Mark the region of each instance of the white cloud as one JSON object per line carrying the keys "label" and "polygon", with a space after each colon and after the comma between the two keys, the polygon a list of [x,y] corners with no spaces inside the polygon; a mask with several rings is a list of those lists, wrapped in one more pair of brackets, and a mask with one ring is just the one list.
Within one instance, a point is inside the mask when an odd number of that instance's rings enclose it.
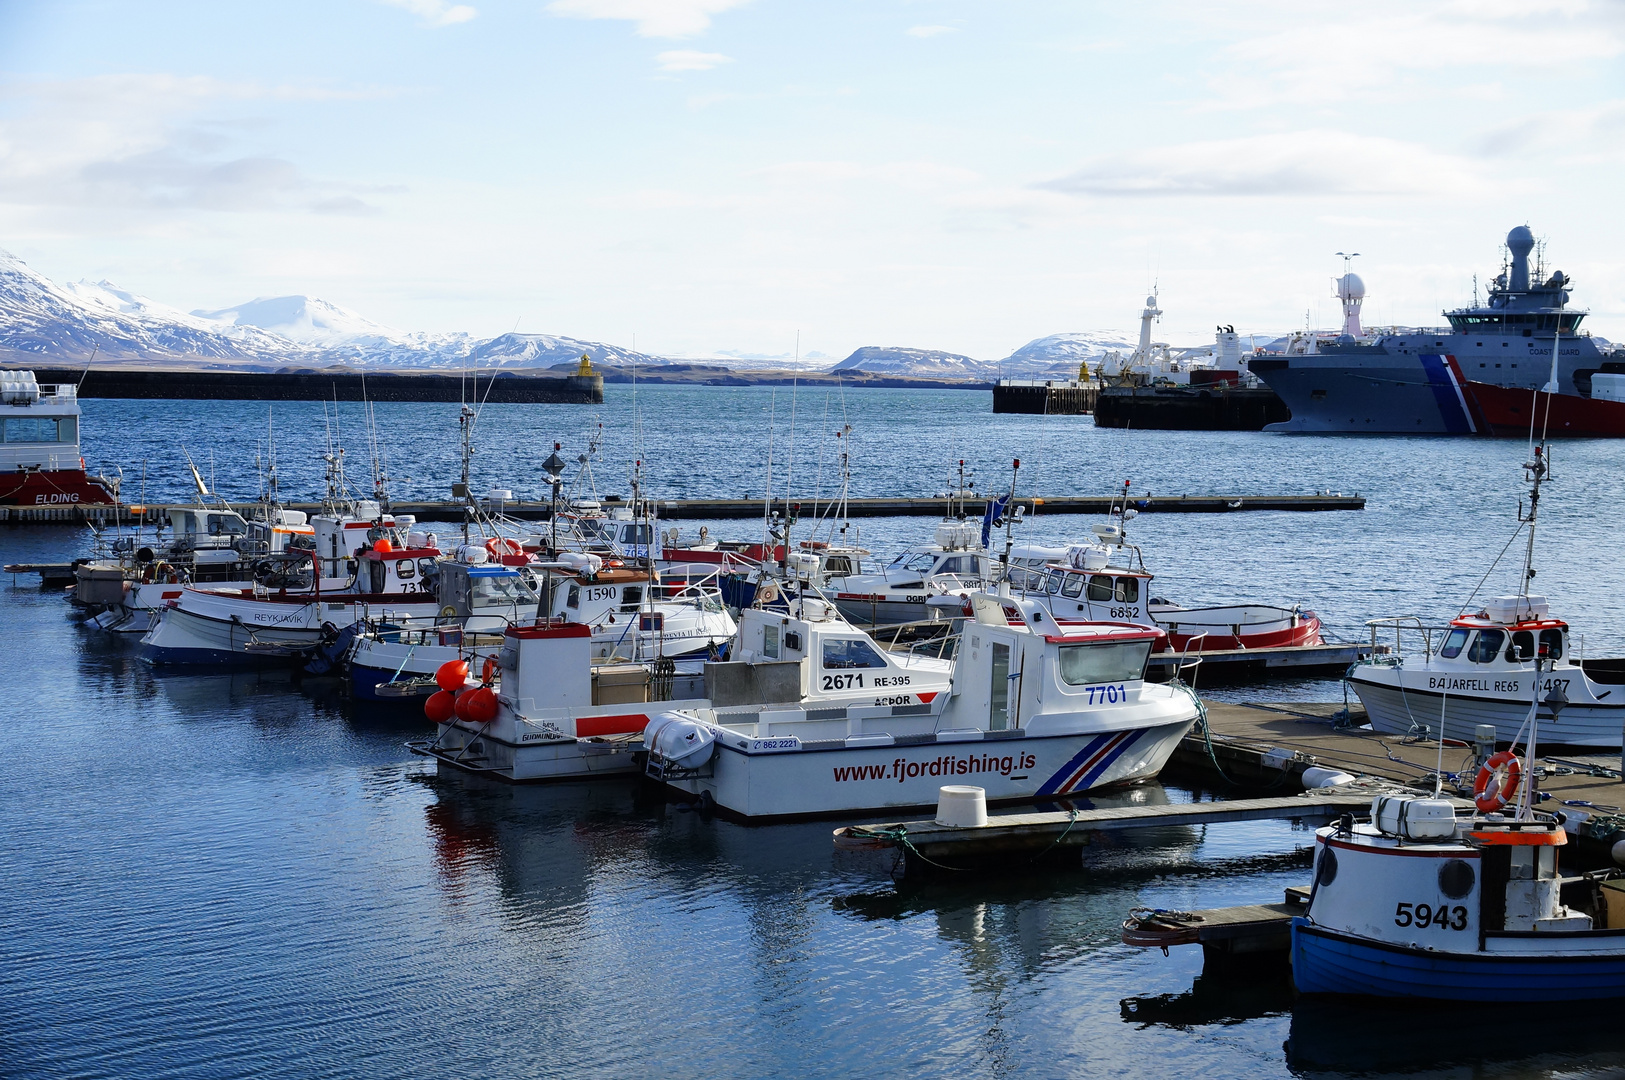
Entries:
{"label": "white cloud", "polygon": [[1066,176],[1036,186],[1072,195],[1114,196],[1280,196],[1464,194],[1481,192],[1486,186],[1472,162],[1412,143],[1333,130],[1313,130],[1188,143],[1096,157]]}
{"label": "white cloud", "polygon": [[958,28],[944,25],[916,25],[907,29],[905,33],[912,37],[926,38],[958,32]]}
{"label": "white cloud", "polygon": [[373,95],[325,88],[278,87],[158,74],[101,76],[75,80],[0,83],[0,148],[0,202],[17,206],[132,207],[158,211],[189,210],[239,211],[306,210],[331,214],[362,214],[374,212],[358,195],[377,190],[308,177],[291,161],[240,144],[257,131],[257,124],[203,119],[207,109],[229,101],[310,100]]}
{"label": "white cloud", "polygon": [[429,25],[443,26],[466,22],[476,17],[478,13],[476,9],[470,5],[449,3],[445,0],[380,0],[380,2],[406,10],[418,16]]}
{"label": "white cloud", "polygon": [[703,71],[712,69],[721,64],[732,62],[732,58],[719,53],[710,53],[691,50],[669,50],[658,54],[656,58],[662,70],[678,72],[683,71]]}
{"label": "white cloud", "polygon": [[552,0],[547,9],[557,15],[587,19],[607,19],[631,21],[637,23],[637,33],[644,37],[677,38],[690,37],[709,28],[712,16],[743,5],[750,0]]}

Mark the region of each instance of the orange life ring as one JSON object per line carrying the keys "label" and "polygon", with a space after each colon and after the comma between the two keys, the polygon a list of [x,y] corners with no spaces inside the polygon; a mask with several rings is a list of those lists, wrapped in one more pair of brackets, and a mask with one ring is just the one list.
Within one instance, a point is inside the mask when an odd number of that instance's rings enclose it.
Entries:
{"label": "orange life ring", "polygon": [[488,687],[492,685],[495,679],[498,668],[497,658],[493,656],[487,656],[484,661],[481,672],[481,683]]}
{"label": "orange life ring", "polygon": [[504,537],[492,537],[487,539],[485,546],[489,555],[499,559],[506,555],[518,555],[523,554],[523,546],[518,541]]}
{"label": "orange life ring", "polygon": [[[1521,780],[1521,768],[1518,758],[1509,750],[1498,752],[1487,759],[1478,772],[1474,787],[1475,804],[1481,812],[1489,813],[1501,810],[1511,801]],[[1504,765],[1505,775],[1504,780],[1495,780]]]}

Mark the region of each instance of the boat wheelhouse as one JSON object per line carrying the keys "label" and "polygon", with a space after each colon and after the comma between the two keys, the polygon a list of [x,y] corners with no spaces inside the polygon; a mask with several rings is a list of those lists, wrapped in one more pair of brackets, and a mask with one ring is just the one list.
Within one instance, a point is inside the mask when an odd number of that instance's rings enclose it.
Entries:
{"label": "boat wheelhouse", "polygon": [[[990,561],[982,537],[982,523],[971,521],[944,521],[937,526],[931,543],[912,547],[900,554],[879,573],[836,574],[833,567],[823,574],[823,582],[844,617],[866,625],[887,625],[929,620],[933,614],[930,598],[980,591],[991,579]],[[821,554],[826,564],[833,555],[827,550]],[[853,551],[849,557],[868,553]]]}

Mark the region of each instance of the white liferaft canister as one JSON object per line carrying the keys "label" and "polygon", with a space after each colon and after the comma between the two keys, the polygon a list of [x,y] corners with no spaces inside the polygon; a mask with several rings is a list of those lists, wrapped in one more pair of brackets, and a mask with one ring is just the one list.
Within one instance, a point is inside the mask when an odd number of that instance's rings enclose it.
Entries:
{"label": "white liferaft canister", "polygon": [[985,826],[988,822],[986,806],[985,789],[975,786],[946,785],[939,788],[939,799],[936,823],[943,826],[963,828],[975,828]]}
{"label": "white liferaft canister", "polygon": [[1373,800],[1371,814],[1373,823],[1381,832],[1414,840],[1447,839],[1455,834],[1454,806],[1449,800],[1393,796],[1378,796]]}
{"label": "white liferaft canister", "polygon": [[1356,782],[1356,777],[1349,773],[1340,770],[1319,766],[1313,766],[1306,769],[1301,777],[1301,781],[1306,789],[1318,789]]}

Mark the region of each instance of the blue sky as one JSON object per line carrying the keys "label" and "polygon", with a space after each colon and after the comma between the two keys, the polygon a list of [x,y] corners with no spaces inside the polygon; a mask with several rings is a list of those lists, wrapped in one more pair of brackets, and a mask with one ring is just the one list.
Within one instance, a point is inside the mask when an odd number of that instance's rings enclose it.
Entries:
{"label": "blue sky", "polygon": [[137,4],[0,1],[0,244],[58,280],[105,279],[183,309],[219,309],[253,297],[306,292],[405,330],[558,333],[674,355],[789,353],[800,330],[802,350],[840,357],[859,345],[915,345],[995,359],[1041,334],[1132,326],[1149,282],[1159,283],[1167,338],[1195,342],[1221,321],[1251,332],[1337,322],[1328,282],[1349,250],[1368,285],[1367,322],[1432,323],[1496,270],[1506,229],[1529,222],[1603,334],[1625,338],[1625,227],[1617,210],[1625,157],[1625,5],[1613,0],[1465,0],[1347,5],[941,0],[425,0]]}

